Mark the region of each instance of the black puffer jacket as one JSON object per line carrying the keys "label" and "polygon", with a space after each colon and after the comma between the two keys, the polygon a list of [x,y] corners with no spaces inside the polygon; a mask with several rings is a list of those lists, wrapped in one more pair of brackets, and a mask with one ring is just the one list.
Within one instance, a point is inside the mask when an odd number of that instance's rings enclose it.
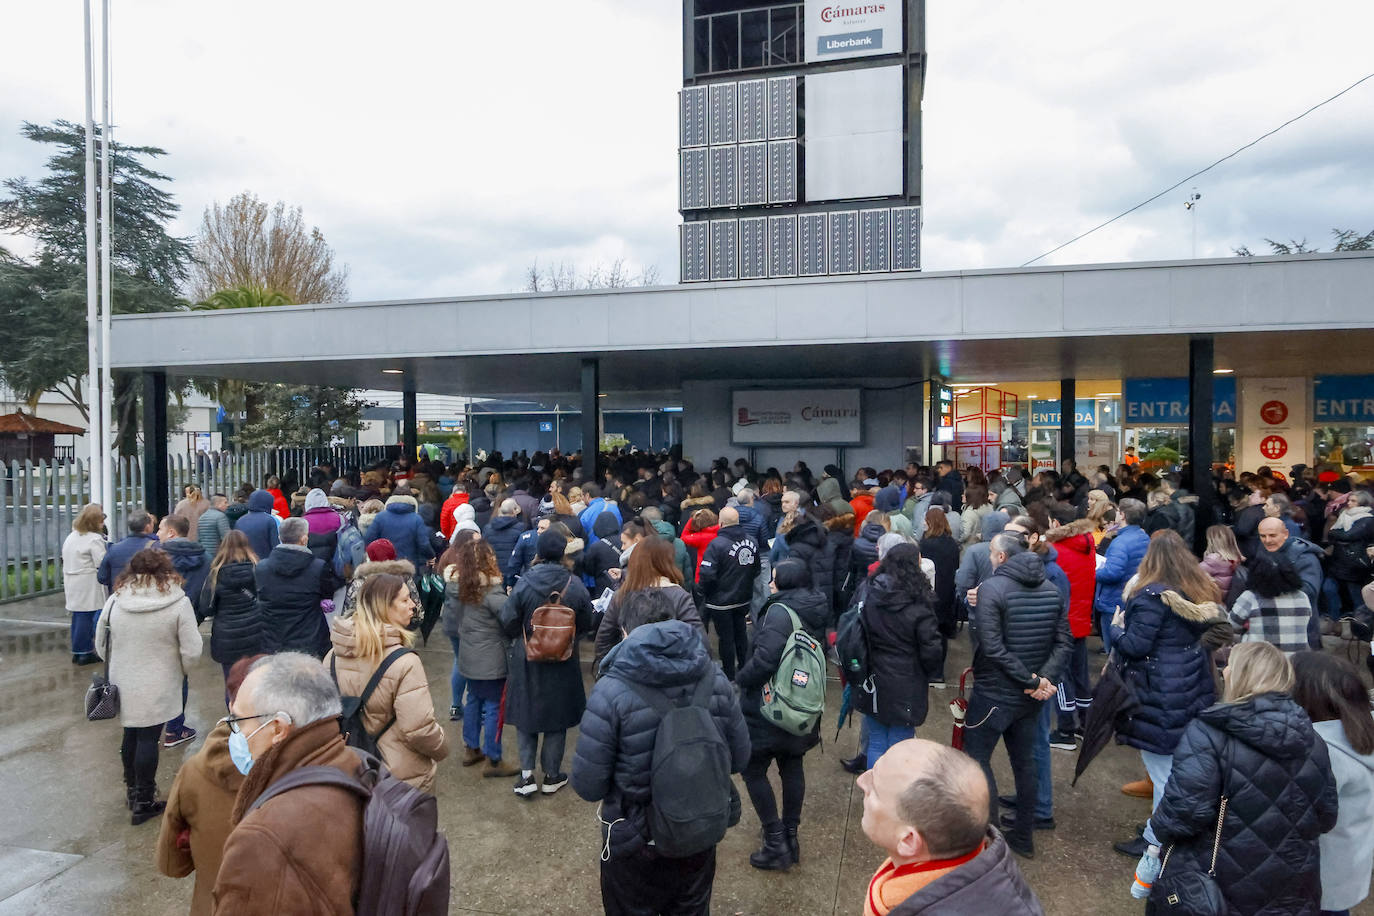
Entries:
{"label": "black puffer jacket", "polygon": [[500,611],[499,619],[504,637],[512,640],[508,656],[506,722],[526,732],[559,732],[577,725],[585,707],[585,693],[580,670],[578,648],[575,642],[571,658],[560,662],[530,662],[525,659],[524,636],[529,633],[530,618],[534,610],[548,601],[551,594],[563,590],[563,604],[574,610],[577,634],[581,636],[591,628],[593,610],[590,598],[579,577],[557,563],[541,562],[532,566],[521,579]]}
{"label": "black puffer jacket", "polygon": [[792,633],[791,619],[782,605],[792,609],[797,615],[807,633],[824,646],[826,629],[831,617],[831,603],[814,587],[781,591],[769,597],[754,619],[753,638],[749,658],[736,674],[736,682],[742,690],[741,704],[749,732],[752,748],[755,753],[767,751],[802,755],[819,741],[820,722],[809,736],[799,736],[783,731],[765,720],[762,714],[762,688],[777,672]]}
{"label": "black puffer jacket", "polygon": [[1316,916],[1320,908],[1319,836],[1336,826],[1337,792],[1325,744],[1317,736],[1305,712],[1284,694],[1264,694],[1240,704],[1219,704],[1203,710],[1185,730],[1174,753],[1172,774],[1150,823],[1163,844],[1175,843],[1167,868],[1205,871],[1209,868],[1220,796],[1225,794],[1229,801],[1217,859],[1216,880],[1233,916]]}
{"label": "black puffer jacket", "polygon": [[887,572],[879,572],[868,584],[861,613],[869,638],[869,658],[874,693],[857,692],[853,703],[856,710],[875,717],[886,726],[921,726],[927,716],[929,674],[939,670],[942,652],[937,621],[932,608],[898,586]]}
{"label": "black puffer jacket", "polygon": [[803,560],[810,570],[813,585],[825,595],[834,594],[834,555],[826,531],[811,517],[804,515],[784,537],[789,551],[789,556]]}
{"label": "black puffer jacket", "polygon": [[955,634],[956,626],[955,595],[955,580],[959,564],[959,545],[949,534],[937,537],[926,537],[921,540],[919,546],[922,557],[931,560],[935,565],[935,580],[934,587],[936,600],[934,609],[943,635],[948,638]]}
{"label": "black puffer jacket", "polygon": [[1332,548],[1332,554],[1329,569],[1330,575],[1337,580],[1362,584],[1370,579],[1371,565],[1365,549],[1374,544],[1374,517],[1363,517],[1352,523],[1349,528],[1341,529],[1333,526],[1327,535]]}
{"label": "black puffer jacket", "polygon": [[198,621],[203,620],[206,613],[201,605],[202,591],[207,578],[211,564],[211,559],[202,546],[196,541],[178,537],[161,542],[156,546],[169,555],[174,568],[183,580],[183,589],[187,597],[191,602]]}
{"label": "black puffer jacket", "polygon": [[619,569],[621,550],[619,533],[620,525],[615,516],[608,512],[602,512],[593,523],[593,538],[586,545],[582,560],[582,572],[594,580],[591,592],[594,598],[601,596],[607,588],[615,590],[617,583],[610,575],[610,569]]}
{"label": "black puffer jacket", "polygon": [[208,578],[204,585],[200,605],[203,615],[212,620],[210,645],[212,659],[221,664],[231,664],[241,658],[248,657],[261,651],[262,625],[257,606],[257,588],[254,572],[254,564],[248,561],[226,563],[220,570],[212,590]]}
{"label": "black puffer jacket", "polygon": [[857,537],[852,540],[850,560],[851,574],[854,574],[856,582],[866,577],[869,566],[878,560],[878,549],[877,542],[888,530],[876,523],[863,524]]}
{"label": "black puffer jacket", "polygon": [[730,750],[732,773],[742,770],[750,755],[749,736],[733,686],[710,659],[695,629],[683,621],[671,620],[639,627],[607,655],[603,675],[587,700],[572,765],[571,786],[584,800],[602,802],[600,817],[606,825],[619,820],[609,839],[610,858],[618,858],[641,849],[649,838],[645,812],[649,801],[652,755],[661,716],[629,685],[660,692],[679,704],[707,674],[714,679],[708,708]]}
{"label": "black puffer jacket", "polygon": [[331,567],[302,547],[279,545],[255,567],[259,612],[262,624],[262,652],[300,651],[323,658],[332,645],[320,604],[321,600],[332,595],[336,587]]}
{"label": "black puffer jacket", "polygon": [[975,693],[1010,710],[1020,710],[1035,702],[1024,691],[1039,685],[1033,674],[1056,683],[1066,667],[1072,647],[1072,638],[1061,592],[1046,577],[1044,563],[1038,555],[1028,551],[1009,558],[979,588],[971,619],[974,654],[973,664]]}
{"label": "black puffer jacket", "polygon": [[746,532],[741,524],[720,528],[717,535],[704,550],[698,572],[698,583],[708,608],[737,608],[749,604],[760,563],[757,544]]}
{"label": "black puffer jacket", "polygon": [[482,535],[494,552],[507,585],[511,585],[518,570],[512,569],[514,547],[526,527],[518,516],[496,516],[483,528]]}
{"label": "black puffer jacket", "polygon": [[1211,660],[1198,641],[1209,626],[1208,619],[1225,617],[1225,611],[1212,604],[1195,605],[1180,594],[1155,583],[1134,594],[1125,606],[1125,629],[1114,628],[1113,650],[1124,660],[1123,676],[1141,704],[1128,720],[1118,723],[1117,741],[1155,754],[1172,755],[1185,727],[1216,698],[1210,668]]}
{"label": "black puffer jacket", "polygon": [[830,590],[826,593],[832,604],[832,622],[847,606],[848,599],[852,591],[850,574],[853,539],[853,514],[831,518],[826,522],[827,536],[827,549],[832,585]]}

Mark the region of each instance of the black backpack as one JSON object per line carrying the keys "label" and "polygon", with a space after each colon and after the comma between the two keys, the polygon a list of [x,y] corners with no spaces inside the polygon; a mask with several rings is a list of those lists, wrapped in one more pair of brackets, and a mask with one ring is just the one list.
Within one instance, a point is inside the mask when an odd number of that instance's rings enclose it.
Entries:
{"label": "black backpack", "polygon": [[709,710],[716,669],[712,666],[694,688],[687,705],[677,705],[659,690],[626,681],[627,685],[661,716],[652,756],[648,818],[650,834],[658,853],[669,858],[684,858],[712,848],[723,839],[730,824],[732,790],[730,750]]}
{"label": "black backpack", "polygon": [[837,627],[835,648],[842,677],[845,683],[858,686],[863,685],[870,678],[869,643],[867,631],[862,616],[864,601],[860,600],[856,605],[848,610],[840,617]]}
{"label": "black backpack", "polygon": [[[378,686],[384,674],[397,659],[413,650],[403,647],[399,647],[385,656],[365,686],[361,694],[357,696],[341,696],[341,729],[348,745],[373,756],[381,757],[377,743],[395,722],[394,715],[376,735],[368,733],[363,723],[363,715],[366,704]],[[336,668],[336,656],[330,656],[330,674],[337,688],[339,683]]]}
{"label": "black backpack", "polygon": [[356,911],[361,916],[441,916],[448,913],[450,890],[450,864],[447,840],[438,830],[436,798],[393,777],[380,760],[370,754],[358,752],[361,766],[358,776],[351,776],[334,766],[310,766],[293,770],[269,786],[248,810],[254,810],[283,793],[302,786],[329,785],[345,789],[363,798],[363,857]]}

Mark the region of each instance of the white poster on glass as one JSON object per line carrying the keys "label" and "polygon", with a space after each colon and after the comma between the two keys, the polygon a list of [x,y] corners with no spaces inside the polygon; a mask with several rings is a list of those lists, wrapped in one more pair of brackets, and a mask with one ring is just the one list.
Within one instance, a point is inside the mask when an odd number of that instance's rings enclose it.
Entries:
{"label": "white poster on glass", "polygon": [[1287,475],[1292,464],[1309,463],[1311,438],[1308,415],[1308,380],[1304,378],[1242,378],[1240,382],[1240,457],[1238,470],[1253,471],[1262,465]]}

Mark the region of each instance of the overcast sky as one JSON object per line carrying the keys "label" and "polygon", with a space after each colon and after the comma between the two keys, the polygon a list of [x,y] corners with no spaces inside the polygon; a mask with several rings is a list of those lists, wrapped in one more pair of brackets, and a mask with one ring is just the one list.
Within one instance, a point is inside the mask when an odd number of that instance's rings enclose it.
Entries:
{"label": "overcast sky", "polygon": [[[516,291],[532,261],[585,264],[617,258],[657,267],[665,283],[677,280],[676,92],[681,86],[681,10],[676,2],[359,2],[114,0],[115,111],[120,140],[168,149],[161,164],[184,211],[172,231],[191,236],[205,207],[243,190],[300,205],[349,267],[355,300]],[[928,270],[1015,266],[1138,202],[1373,71],[1374,3],[1039,3],[932,0],[928,12],[929,77],[924,99],[924,267]],[[1196,181],[1198,256],[1226,256],[1238,245],[1296,236],[1328,248],[1331,227],[1374,230],[1374,85],[1373,80]],[[39,174],[45,151],[19,137],[20,122],[83,119],[81,3],[4,0],[0,9],[8,39],[0,59],[0,177]],[[1189,257],[1192,253],[1191,218],[1182,205],[1190,185],[1042,262],[1059,264]]]}

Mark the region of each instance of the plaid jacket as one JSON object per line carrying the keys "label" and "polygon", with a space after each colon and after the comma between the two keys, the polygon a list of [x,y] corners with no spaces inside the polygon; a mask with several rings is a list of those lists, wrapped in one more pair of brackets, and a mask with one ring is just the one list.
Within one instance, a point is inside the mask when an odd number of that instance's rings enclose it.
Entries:
{"label": "plaid jacket", "polygon": [[1311,605],[1306,595],[1300,591],[1289,592],[1273,598],[1263,598],[1248,590],[1241,593],[1229,613],[1232,623],[1238,628],[1244,630],[1242,641],[1267,641],[1288,654],[1308,649],[1307,628],[1311,613]]}

